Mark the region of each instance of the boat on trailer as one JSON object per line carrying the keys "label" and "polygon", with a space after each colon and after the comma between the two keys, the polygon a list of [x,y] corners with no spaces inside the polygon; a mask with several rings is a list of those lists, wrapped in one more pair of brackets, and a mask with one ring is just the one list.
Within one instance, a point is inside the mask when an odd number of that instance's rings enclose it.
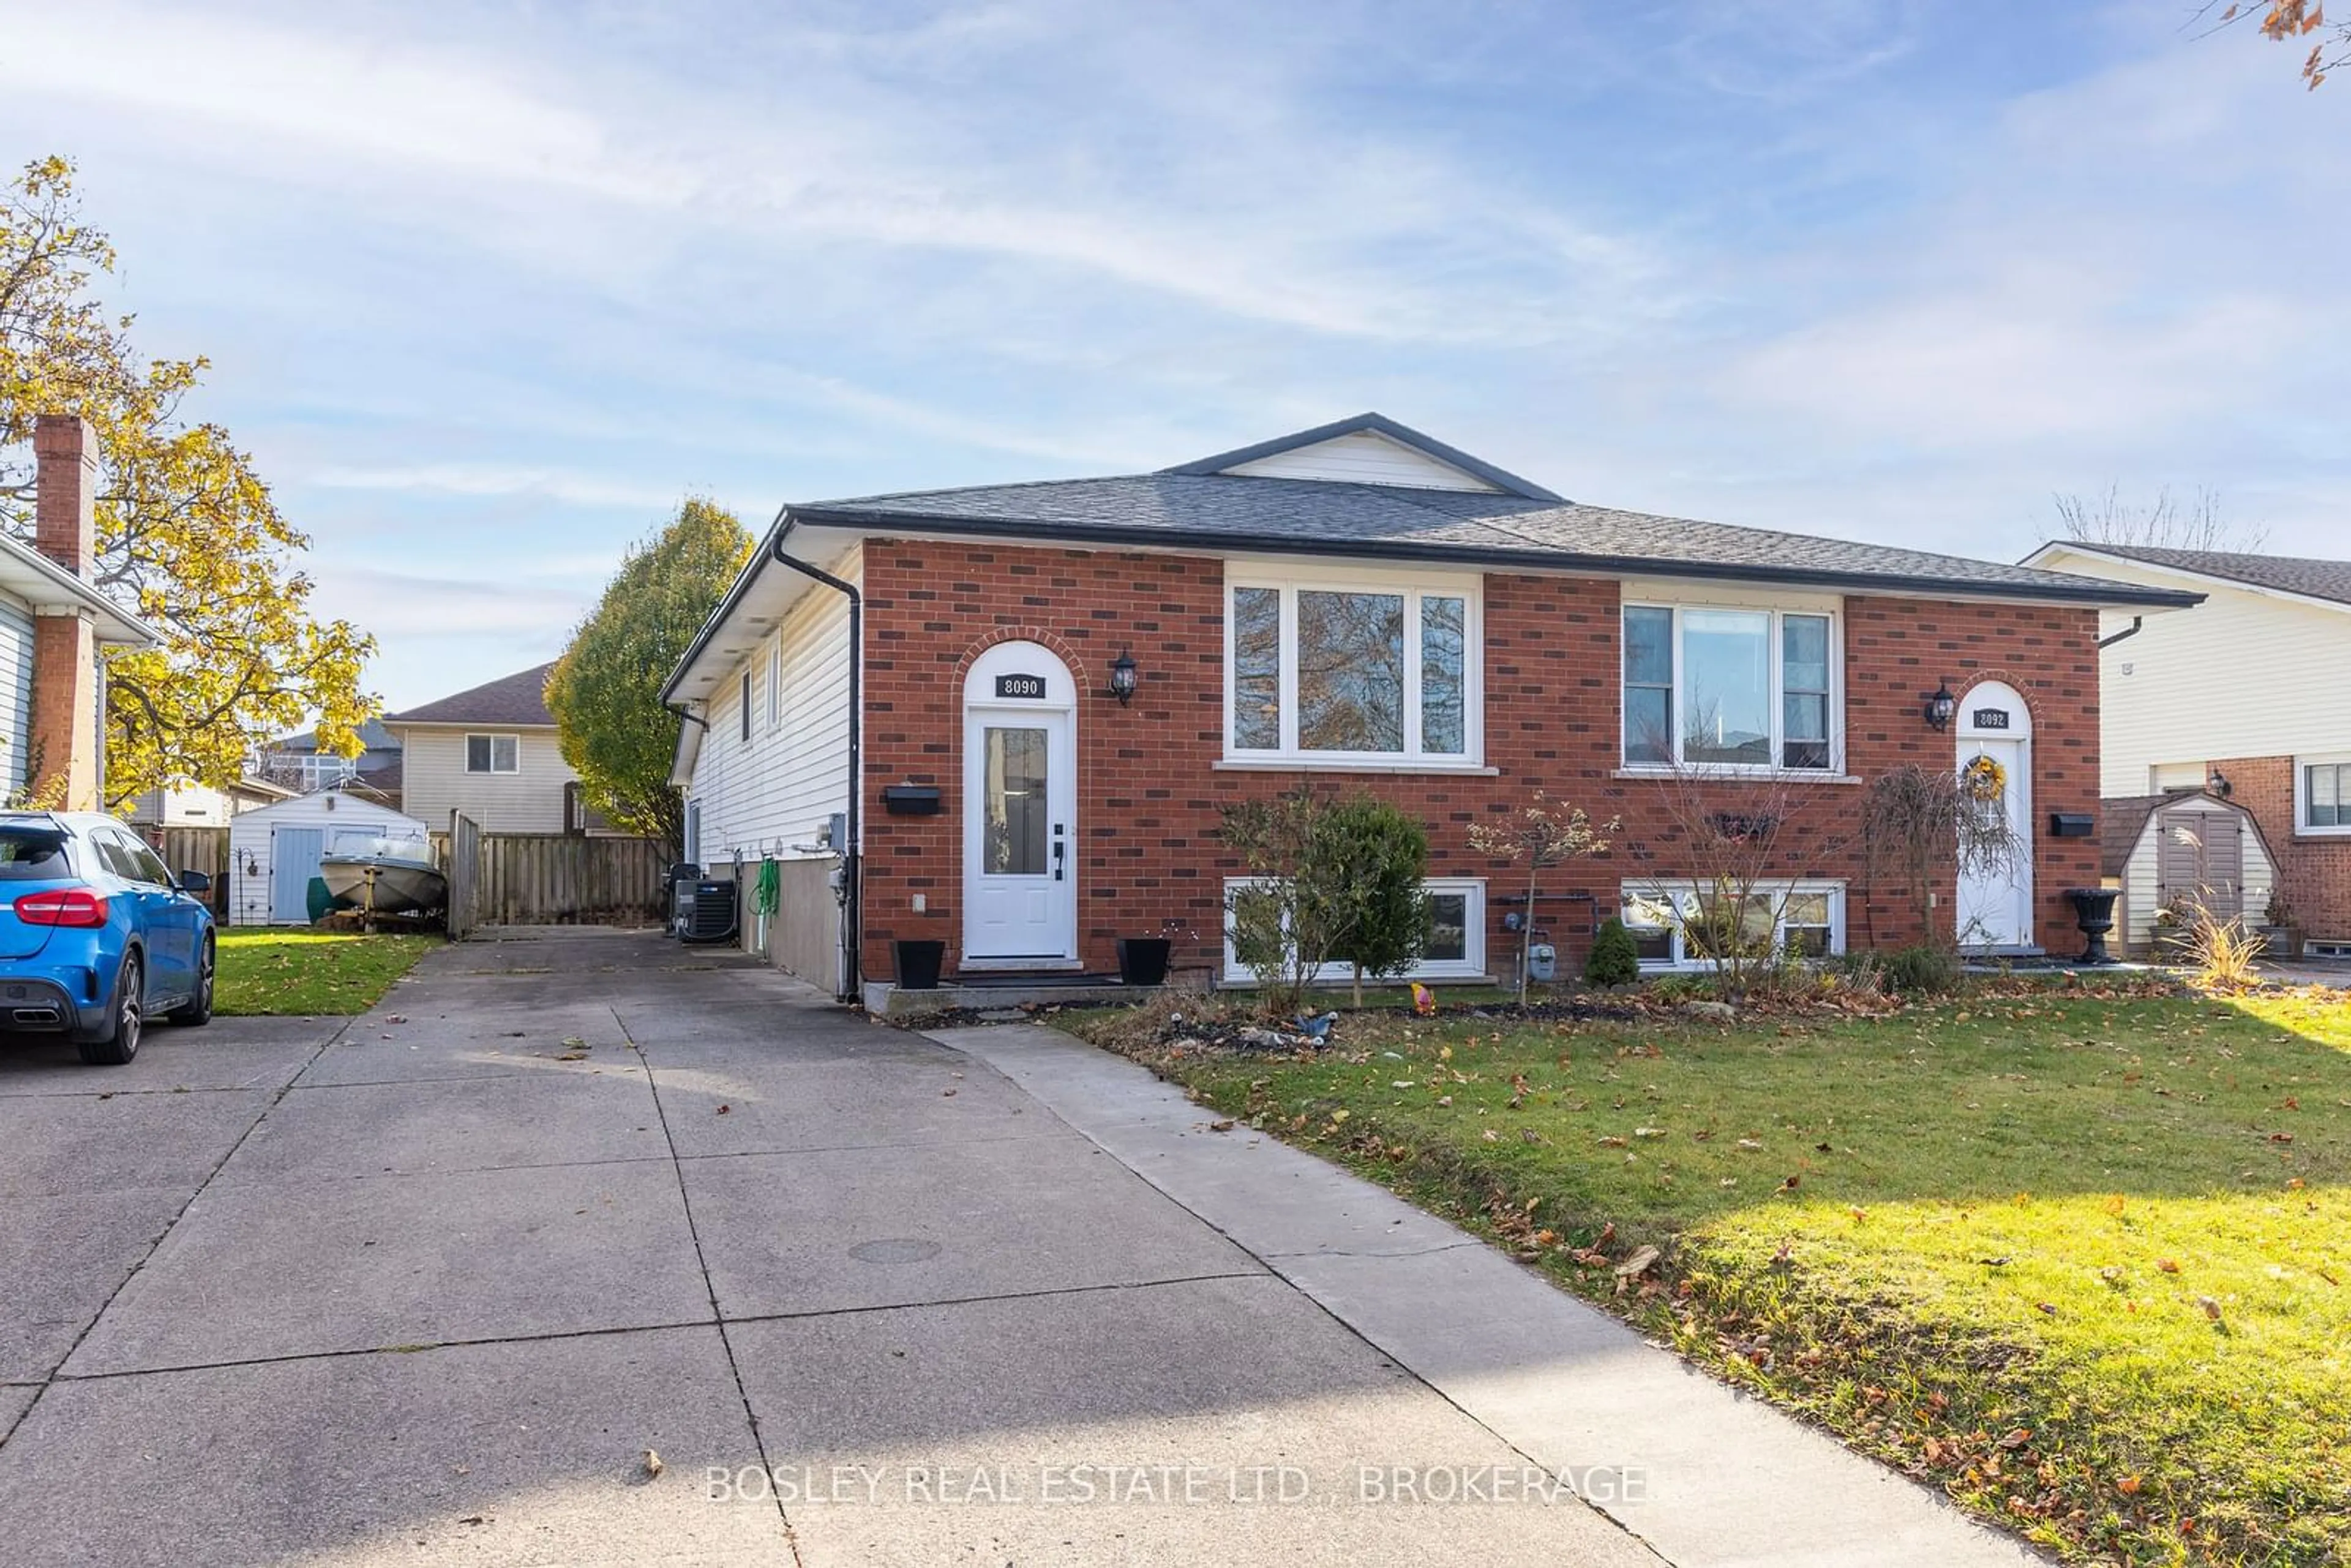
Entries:
{"label": "boat on trailer", "polygon": [[319,873],[339,905],[388,915],[422,914],[443,908],[446,902],[446,878],[434,863],[425,838],[366,828],[337,831],[329,852],[321,857]]}

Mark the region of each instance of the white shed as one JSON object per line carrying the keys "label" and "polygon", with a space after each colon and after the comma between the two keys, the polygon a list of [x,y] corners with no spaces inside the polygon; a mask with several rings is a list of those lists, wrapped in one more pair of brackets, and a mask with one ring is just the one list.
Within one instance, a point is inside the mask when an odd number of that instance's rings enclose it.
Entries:
{"label": "white shed", "polygon": [[236,815],[230,823],[228,921],[233,925],[299,925],[308,924],[308,888],[339,828],[361,828],[379,832],[387,828],[426,837],[425,823],[351,793],[327,789]]}
{"label": "white shed", "polygon": [[2116,912],[2117,934],[2131,956],[2143,958],[2151,953],[2158,912],[2174,897],[2196,895],[2218,915],[2241,915],[2249,925],[2261,925],[2275,879],[2275,862],[2252,811],[2237,802],[2202,790],[2189,789],[2161,795],[2106,800],[2102,802],[2105,883],[2124,890]]}

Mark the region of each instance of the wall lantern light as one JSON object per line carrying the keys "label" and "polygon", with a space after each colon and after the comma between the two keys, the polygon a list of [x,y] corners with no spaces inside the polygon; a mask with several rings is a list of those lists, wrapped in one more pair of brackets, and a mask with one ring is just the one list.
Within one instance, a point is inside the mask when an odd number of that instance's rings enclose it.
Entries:
{"label": "wall lantern light", "polygon": [[1947,681],[1940,681],[1935,693],[1924,695],[1923,716],[1929,726],[1938,731],[1947,728],[1956,713],[1958,700],[1949,689]]}
{"label": "wall lantern light", "polygon": [[1137,667],[1130,650],[1123,648],[1122,653],[1110,665],[1109,693],[1123,706],[1130,703],[1137,685]]}

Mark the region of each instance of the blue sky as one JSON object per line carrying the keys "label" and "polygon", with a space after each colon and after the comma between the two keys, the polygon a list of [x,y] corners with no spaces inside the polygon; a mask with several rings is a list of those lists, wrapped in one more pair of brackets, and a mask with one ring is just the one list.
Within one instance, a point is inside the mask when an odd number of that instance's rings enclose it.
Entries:
{"label": "blue sky", "polygon": [[692,491],[733,506],[757,528],[786,500],[1160,466],[1374,407],[1583,501],[2015,559],[2049,528],[2052,492],[2212,486],[2279,550],[2351,555],[2351,402],[2339,259],[2351,251],[2351,82],[2304,93],[2294,52],[2242,33],[2196,38],[2187,0],[2118,4],[1339,4],[650,5],[120,5],[0,10],[9,64],[0,148],[78,158],[89,215],[123,252],[115,290],[150,350],[215,361],[196,412],[231,426],[313,538],[321,602],[380,635],[371,685],[398,707],[552,656],[627,545]]}

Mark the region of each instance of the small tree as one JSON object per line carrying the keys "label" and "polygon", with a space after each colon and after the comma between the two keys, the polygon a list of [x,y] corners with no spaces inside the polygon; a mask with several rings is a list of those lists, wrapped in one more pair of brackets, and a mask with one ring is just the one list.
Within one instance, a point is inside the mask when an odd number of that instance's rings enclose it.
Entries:
{"label": "small tree", "polygon": [[[1774,960],[1776,937],[1797,897],[1792,884],[1845,841],[1840,832],[1814,821],[1823,791],[1794,769],[1755,773],[1724,763],[1685,760],[1661,742],[1666,759],[1653,787],[1657,818],[1668,834],[1671,863],[1687,874],[1649,879],[1639,888],[1646,902],[1679,927],[1686,954],[1709,961],[1733,989],[1742,987],[1750,971]],[[1635,861],[1658,858],[1649,845],[1629,845]]]}
{"label": "small tree", "polygon": [[1527,915],[1521,930],[1521,958],[1519,979],[1519,1001],[1524,1006],[1529,997],[1531,948],[1536,926],[1535,913],[1542,872],[1571,862],[1607,852],[1610,837],[1621,830],[1621,819],[1614,818],[1595,830],[1583,808],[1550,805],[1539,789],[1529,805],[1506,821],[1473,824],[1468,838],[1472,850],[1502,861],[1527,862]]}
{"label": "small tree", "polygon": [[1946,942],[1932,914],[1937,883],[1947,869],[1961,874],[1986,874],[2011,868],[2025,849],[2001,801],[1986,801],[1960,770],[1932,769],[1911,763],[1879,776],[1870,783],[1862,807],[1865,857],[1873,885],[1888,871],[1901,878],[1926,943],[1941,950],[1957,945],[1956,930]]}
{"label": "small tree", "polygon": [[1308,786],[1272,798],[1243,801],[1223,808],[1219,841],[1238,852],[1249,879],[1228,894],[1228,914],[1236,957],[1254,975],[1269,1014],[1297,1012],[1307,988],[1328,956],[1333,938],[1334,910],[1315,853],[1328,808]]}
{"label": "small tree", "polygon": [[1431,919],[1425,888],[1428,847],[1426,823],[1397,807],[1367,795],[1359,795],[1332,806],[1321,823],[1313,859],[1326,882],[1332,932],[1327,956],[1353,966],[1353,1005],[1362,1006],[1364,977],[1385,977],[1401,974],[1415,964],[1426,946]]}

